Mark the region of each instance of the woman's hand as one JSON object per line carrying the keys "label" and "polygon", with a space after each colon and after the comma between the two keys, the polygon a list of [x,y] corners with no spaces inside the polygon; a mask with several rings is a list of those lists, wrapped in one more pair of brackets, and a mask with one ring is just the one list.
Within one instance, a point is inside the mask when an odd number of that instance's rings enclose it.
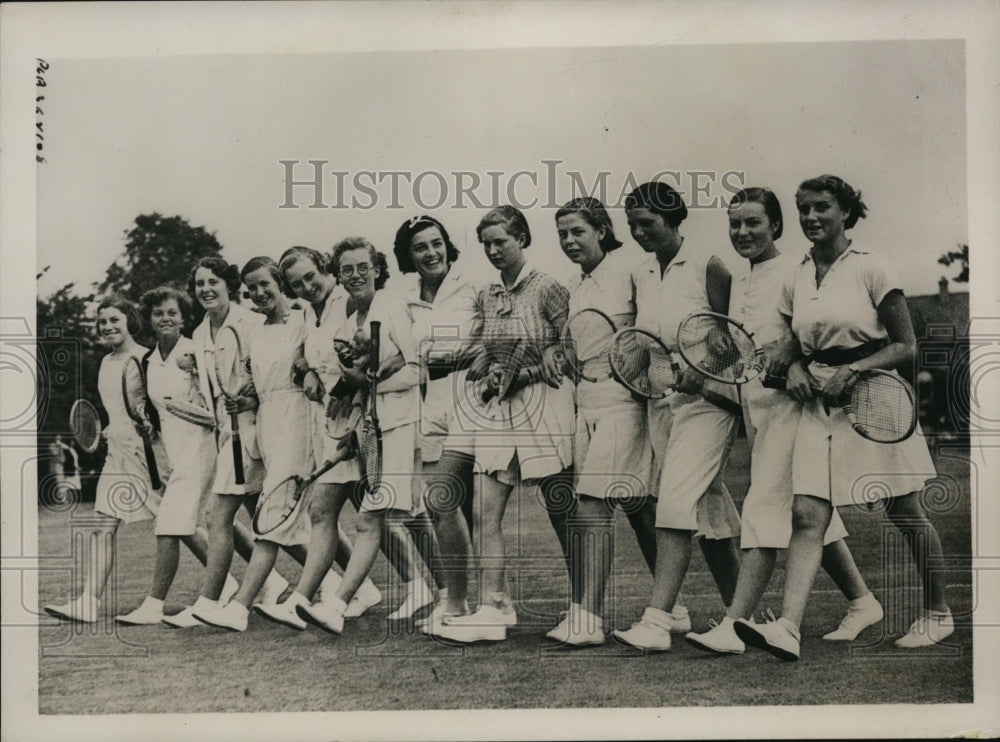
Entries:
{"label": "woman's hand", "polygon": [[559,388],[563,378],[562,366],[565,359],[562,356],[559,345],[551,345],[542,352],[542,378],[548,385],[554,388]]}
{"label": "woman's hand", "polygon": [[325,389],[322,381],[319,376],[318,372],[313,369],[308,369],[303,379],[303,390],[307,398],[311,401],[321,403],[325,394]]}
{"label": "woman's hand", "polygon": [[840,405],[839,401],[846,386],[854,378],[854,373],[845,366],[841,366],[827,382],[824,386],[822,392],[824,403],[827,407]]}
{"label": "woman's hand", "polygon": [[358,368],[357,366],[341,367],[342,377],[351,387],[367,387],[370,383],[367,372]]}
{"label": "woman's hand", "polygon": [[467,375],[468,380],[473,382],[478,381],[484,378],[490,373],[491,367],[494,363],[491,357],[487,353],[483,353],[476,358],[470,366]]}
{"label": "woman's hand", "polygon": [[259,400],[255,394],[240,394],[232,398],[226,397],[224,404],[227,413],[231,415],[257,409],[259,405]]}
{"label": "woman's hand", "polygon": [[815,396],[813,389],[816,384],[814,379],[805,368],[801,360],[797,360],[790,365],[788,369],[786,390],[792,398],[799,402],[806,402]]}
{"label": "woman's hand", "polygon": [[683,370],[676,386],[677,391],[688,394],[698,394],[704,384],[705,376],[692,367],[688,367]]}
{"label": "woman's hand", "polygon": [[[139,435],[144,438],[150,439],[155,435],[155,430],[150,421],[146,418],[142,418],[141,421],[134,421],[134,427]],[[102,430],[102,437],[104,436],[104,432]]]}

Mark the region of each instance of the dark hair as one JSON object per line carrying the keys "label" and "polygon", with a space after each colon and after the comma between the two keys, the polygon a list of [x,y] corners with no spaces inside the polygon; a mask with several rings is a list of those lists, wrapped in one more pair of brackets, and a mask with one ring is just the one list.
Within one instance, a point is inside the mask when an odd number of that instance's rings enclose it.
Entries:
{"label": "dark hair", "polygon": [[851,229],[857,222],[859,218],[865,218],[867,213],[867,207],[862,200],[862,194],[860,190],[856,190],[842,179],[833,175],[825,174],[820,176],[803,181],[798,188],[796,195],[796,202],[803,191],[814,192],[829,192],[837,201],[841,209],[848,214],[845,224],[845,229]]}
{"label": "dark hair", "polygon": [[200,268],[207,268],[215,275],[224,280],[227,288],[228,298],[232,301],[238,301],[241,281],[237,267],[229,263],[217,255],[200,259],[191,270],[188,286],[188,291],[192,297],[196,297],[195,280],[195,275]]}
{"label": "dark hair", "polygon": [[287,281],[286,272],[290,267],[301,260],[308,260],[312,262],[320,274],[330,274],[330,261],[320,252],[308,247],[300,246],[294,246],[285,250],[281,255],[278,262],[279,284],[283,292],[290,297],[296,297]]}
{"label": "dark hair", "polygon": [[250,259],[244,266],[240,272],[240,277],[245,285],[247,275],[261,269],[266,269],[284,294],[291,296],[286,292],[282,274],[277,263],[272,258],[265,256],[259,256]]}
{"label": "dark hair", "polygon": [[341,256],[348,251],[363,249],[368,251],[373,267],[378,268],[378,274],[374,282],[375,291],[383,288],[389,276],[387,260],[384,254],[376,250],[370,241],[363,237],[347,237],[334,245],[330,262],[331,271],[336,275],[339,283],[339,264]]}
{"label": "dark hair", "polygon": [[658,181],[654,181],[640,185],[625,198],[625,210],[644,208],[662,217],[670,227],[676,228],[683,222],[687,215],[687,208],[678,192],[668,184]]}
{"label": "dark hair", "polygon": [[775,229],[772,239],[778,239],[783,233],[783,219],[780,204],[775,194],[768,188],[750,187],[739,190],[735,193],[727,208],[731,210],[747,203],[758,203],[762,205],[771,224]]}
{"label": "dark hair", "polygon": [[143,320],[148,324],[152,324],[151,315],[154,308],[172,299],[176,301],[182,317],[183,325],[187,325],[192,318],[192,306],[190,297],[184,292],[168,285],[164,285],[145,292],[140,299],[140,313]]}
{"label": "dark hair", "polygon": [[446,254],[449,265],[455,262],[459,256],[459,252],[453,243],[446,229],[441,222],[430,216],[422,215],[410,219],[403,223],[396,232],[393,249],[399,269],[403,274],[415,272],[416,268],[413,264],[410,252],[411,243],[414,236],[427,229],[434,227],[438,229],[446,245]]}
{"label": "dark hair", "polygon": [[531,245],[531,236],[527,221],[523,213],[513,206],[503,205],[493,209],[484,216],[476,227],[477,239],[482,243],[482,233],[487,227],[498,225],[503,226],[506,232],[516,237],[523,236],[525,240],[524,249]]}
{"label": "dark hair", "polygon": [[142,319],[134,303],[124,297],[120,294],[115,293],[108,296],[101,301],[97,308],[98,315],[104,309],[112,308],[121,312],[126,317],[126,328],[128,332],[134,339],[139,335],[143,328]]}
{"label": "dark hair", "polygon": [[600,246],[605,254],[622,246],[622,242],[616,238],[611,220],[606,209],[598,198],[587,196],[574,199],[563,205],[555,214],[556,221],[562,217],[578,213],[590,226],[596,230],[605,229],[605,235],[600,241]]}

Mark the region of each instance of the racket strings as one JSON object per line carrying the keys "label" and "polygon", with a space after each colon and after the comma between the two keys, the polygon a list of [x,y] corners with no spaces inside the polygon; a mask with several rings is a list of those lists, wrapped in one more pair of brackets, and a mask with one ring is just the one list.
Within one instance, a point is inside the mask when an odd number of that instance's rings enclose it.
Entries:
{"label": "racket strings", "polygon": [[648,396],[660,396],[675,384],[675,376],[669,353],[651,338],[639,332],[626,332],[619,335],[610,352],[610,362],[621,381],[641,394]]}
{"label": "racket strings", "polygon": [[135,359],[131,359],[126,362],[123,378],[123,398],[130,413],[133,418],[144,417],[146,393],[141,368]]}
{"label": "racket strings", "polygon": [[723,377],[731,381],[743,380],[749,370],[754,369],[759,365],[759,355],[751,337],[740,328],[724,318],[705,315],[697,315],[685,321],[678,330],[678,344],[684,356],[693,366],[714,376]]}
{"label": "racket strings", "polygon": [[276,528],[284,522],[294,510],[302,494],[299,488],[300,479],[296,477],[291,477],[284,480],[266,494],[261,497],[254,520],[254,529],[257,534],[263,534]]}
{"label": "racket strings", "polygon": [[913,423],[913,406],[912,401],[905,387],[891,376],[879,374],[860,380],[852,389],[849,402],[849,408],[857,423],[877,439],[893,440],[907,434]]}
{"label": "racket strings", "polygon": [[78,443],[85,451],[90,451],[96,446],[100,435],[100,421],[96,410],[89,404],[77,403],[71,410],[70,424],[72,432]]}
{"label": "racket strings", "polygon": [[583,310],[569,320],[564,329],[562,348],[565,356],[572,368],[583,375],[590,377],[610,377],[611,373],[610,361],[608,353],[614,334],[615,328],[604,316],[596,312]]}
{"label": "racket strings", "polygon": [[214,355],[215,359],[216,373],[220,387],[227,396],[233,397],[238,395],[242,382],[242,375],[243,363],[239,341],[234,332],[226,327],[226,331],[221,334],[216,346]]}

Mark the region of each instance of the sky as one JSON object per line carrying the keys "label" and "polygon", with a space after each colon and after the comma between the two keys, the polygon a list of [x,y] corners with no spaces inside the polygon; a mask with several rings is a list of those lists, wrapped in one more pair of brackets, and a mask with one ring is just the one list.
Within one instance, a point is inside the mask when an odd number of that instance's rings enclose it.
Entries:
{"label": "sky", "polygon": [[[680,230],[686,239],[740,267],[728,240],[724,203],[738,184],[771,186],[783,205],[787,227],[778,248],[801,252],[808,248],[794,217],[794,191],[803,178],[834,172],[862,191],[871,213],[850,236],[892,258],[907,294],[935,293],[939,276],[958,274],[935,260],[967,239],[965,81],[963,41],[901,41],[504,49],[465,49],[326,54],[206,55],[103,59],[53,58],[46,74],[45,163],[38,167],[37,264],[52,267],[37,288],[42,295],[72,281],[85,293],[123,249],[125,232],[141,212],[179,215],[217,235],[229,260],[241,264],[254,255],[276,255],[298,243],[327,251],[338,239],[360,233],[388,253],[396,228],[409,216],[429,212],[442,220],[463,253],[461,267],[480,278],[491,271],[476,241],[475,226],[489,206],[516,200],[525,206],[533,236],[530,258],[540,267],[561,276],[574,270],[558,249],[553,208],[575,195],[571,170],[588,191],[602,172],[616,232],[636,256],[620,204],[622,192],[659,174],[697,205]],[[316,200],[313,186],[295,186],[287,198],[285,174],[300,182],[315,177],[310,160],[323,160],[323,208],[309,208]],[[455,178],[480,186],[462,194]]]}

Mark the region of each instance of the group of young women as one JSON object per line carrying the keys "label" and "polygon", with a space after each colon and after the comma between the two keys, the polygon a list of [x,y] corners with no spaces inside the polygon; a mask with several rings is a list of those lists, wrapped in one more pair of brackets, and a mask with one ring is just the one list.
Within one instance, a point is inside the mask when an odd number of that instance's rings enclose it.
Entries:
{"label": "group of young women", "polygon": [[[278,259],[254,258],[239,272],[219,258],[204,259],[193,269],[190,290],[207,314],[189,340],[180,334],[190,306],[184,293],[166,287],[146,293],[141,306],[158,339],[151,351],[134,342],[140,319],[129,303],[112,296],[98,309],[98,330],[109,348],[97,383],[108,415],[108,454],[95,509],[107,518],[81,597],[47,611],[74,620],[95,620],[114,552],[113,535],[120,522],[156,517],[157,548],[152,587],[144,603],[118,621],[245,629],[251,605],[264,617],[300,631],[312,624],[339,635],[345,620],[382,600],[368,575],[381,547],[406,584],[405,599],[389,619],[415,618],[424,633],[455,642],[503,641],[518,619],[506,581],[503,518],[511,494],[519,484],[537,485],[568,571],[569,608],[547,637],[568,647],[605,643],[605,591],[613,563],[614,510],[623,509],[654,579],[648,606],[635,624],[613,634],[620,641],[648,651],[666,651],[679,630],[694,647],[718,654],[739,654],[750,643],[788,661],[799,657],[799,627],[815,575],[821,563],[849,601],[847,615],[826,640],[851,640],[883,614],[853,560],[836,507],[853,503],[855,481],[868,474],[882,475],[886,515],[907,537],[923,586],[923,609],[897,646],[927,646],[954,631],[941,575],[930,567],[941,555],[940,539],[921,508],[919,493],[935,471],[920,433],[899,444],[877,444],[856,435],[835,401],[847,382],[866,369],[895,369],[912,359],[915,343],[900,285],[887,261],[846,236],[866,209],[859,192],[834,175],[803,181],[795,196],[801,228],[813,247],[806,255],[780,255],[775,243],[784,230],[780,204],[768,188],[743,188],[728,204],[729,238],[750,269],[734,280],[720,258],[679,234],[688,210],[674,188],[656,181],[635,188],[624,204],[632,236],[649,258],[635,265],[615,252],[621,245],[605,207],[595,197],[573,199],[554,215],[559,245],[580,272],[569,288],[527,262],[532,236],[523,212],[507,205],[492,209],[479,223],[476,235],[497,275],[480,289],[455,268],[459,253],[442,222],[428,215],[411,218],[397,230],[393,251],[400,271],[417,275],[405,293],[383,291],[389,273],[385,256],[363,237],[342,240],[329,256],[294,246]],[[559,338],[569,316],[588,307],[606,313],[619,328],[635,324],[675,348],[678,323],[691,312],[709,311],[737,317],[765,347],[768,373],[788,376],[787,392],[752,381],[736,390],[685,367],[675,390],[661,400],[638,399],[612,378],[594,382],[576,378],[566,365]],[[307,490],[305,506],[277,530],[256,538],[233,517],[291,473],[304,477],[337,454],[339,441],[327,435],[329,417],[350,416],[374,377],[383,436],[384,486],[369,492],[355,458],[339,462]],[[142,356],[147,373],[151,423],[164,447],[165,491],[150,492],[139,436],[117,400],[121,363],[130,355]],[[696,538],[727,610],[706,632],[694,633],[680,592]],[[740,517],[722,480],[737,427],[737,415],[705,399],[707,388],[742,402],[751,448],[751,485]],[[252,379],[235,398],[221,394],[211,361],[216,335],[227,324],[238,331]],[[163,616],[163,600],[175,573],[181,541],[207,566],[196,603],[175,616]],[[782,615],[761,624],[751,618],[771,577],[778,549],[788,549]],[[174,417],[164,406],[169,397],[202,400],[216,412],[216,433]],[[282,602],[288,583],[273,570],[279,546],[304,565],[298,583]],[[246,483],[235,484],[229,414],[239,414]],[[517,348],[518,371],[504,394],[490,394],[510,348]],[[358,511],[353,548],[338,524],[347,499]],[[382,323],[379,358],[366,358],[371,321]],[[234,549],[250,563],[240,585],[228,575]],[[204,492],[211,492],[207,535],[197,527]],[[241,283],[247,287],[256,312],[232,302]],[[478,571],[478,608],[469,610],[473,569]]]}

